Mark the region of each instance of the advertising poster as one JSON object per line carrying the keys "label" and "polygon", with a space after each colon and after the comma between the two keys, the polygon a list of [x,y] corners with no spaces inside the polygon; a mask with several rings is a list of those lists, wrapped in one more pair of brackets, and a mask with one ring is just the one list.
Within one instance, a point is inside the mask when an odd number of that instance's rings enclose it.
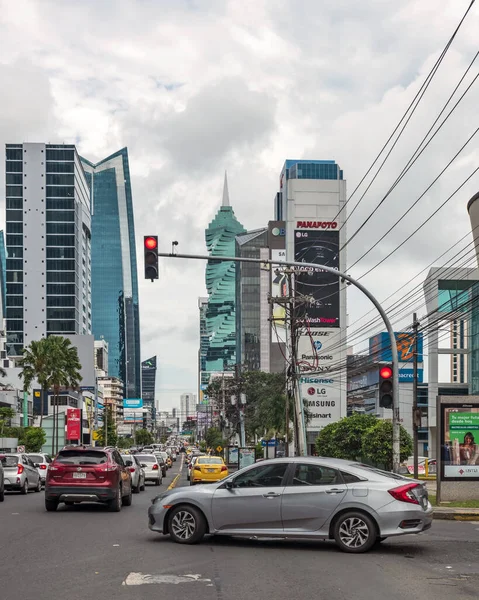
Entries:
{"label": "advertising poster", "polygon": [[247,466],[254,464],[256,459],[255,454],[255,448],[238,448],[238,468],[241,469]]}
{"label": "advertising poster", "polygon": [[[340,327],[340,309],[339,276],[322,270],[305,267],[301,272],[297,273],[295,277],[296,295],[313,297],[313,303],[299,309],[299,316],[304,319],[312,328],[325,327]],[[295,230],[295,261],[323,265],[339,270],[339,231],[317,230],[308,231],[300,230]]]}
{"label": "advertising poster", "polygon": [[[286,275],[274,265],[272,265],[271,274],[272,274],[271,289],[271,297],[284,297],[288,295]],[[272,316],[275,326],[278,327],[284,328],[285,322],[285,305],[273,304],[272,311]],[[271,259],[275,261],[286,261],[286,251],[283,249],[271,249]]]}
{"label": "advertising poster", "polygon": [[336,422],[341,419],[341,387],[346,385],[345,381],[343,384],[337,372],[334,377],[328,374],[302,376],[300,379],[300,387],[301,395],[305,410],[309,417],[309,421],[306,427],[307,430],[318,431],[331,423]]}
{"label": "advertising poster", "polygon": [[479,479],[479,404],[456,405],[442,405],[441,449],[442,479]]}
{"label": "advertising poster", "polygon": [[340,355],[341,343],[340,330],[329,329],[323,330],[319,330],[315,329],[307,335],[301,335],[298,340],[297,357],[298,355],[298,368],[301,373],[328,373],[332,371],[333,366],[338,367],[341,358]]}
{"label": "advertising poster", "polygon": [[76,408],[68,408],[67,411],[67,436],[66,436],[68,440],[81,440],[81,410]]}
{"label": "advertising poster", "polygon": [[238,465],[239,455],[239,451],[238,447],[234,446],[230,446],[228,447],[227,448],[227,464],[234,465]]}

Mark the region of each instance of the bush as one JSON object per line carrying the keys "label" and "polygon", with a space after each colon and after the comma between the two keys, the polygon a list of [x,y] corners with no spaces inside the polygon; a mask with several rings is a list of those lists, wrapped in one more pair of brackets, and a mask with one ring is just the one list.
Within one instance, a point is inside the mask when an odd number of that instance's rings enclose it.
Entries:
{"label": "bush", "polygon": [[316,447],[317,451],[320,456],[350,460],[357,460],[361,458],[362,450],[362,440],[365,433],[378,422],[375,416],[356,413],[349,417],[346,417],[337,422],[326,426],[320,433],[316,441]]}
{"label": "bush", "polygon": [[[386,470],[392,470],[393,466],[393,459],[392,436],[393,429],[391,421],[378,420],[373,427],[364,433],[362,443],[363,457],[377,466],[381,466]],[[413,442],[411,437],[405,429],[401,425],[400,430],[400,460],[403,461],[413,454]]]}

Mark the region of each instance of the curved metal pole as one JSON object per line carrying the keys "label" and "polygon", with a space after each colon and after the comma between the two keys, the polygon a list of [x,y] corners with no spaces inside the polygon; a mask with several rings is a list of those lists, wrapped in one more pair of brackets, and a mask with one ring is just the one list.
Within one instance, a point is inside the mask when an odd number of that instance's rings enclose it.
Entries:
{"label": "curved metal pole", "polygon": [[[392,325],[386,313],[380,303],[371,292],[351,276],[331,267],[314,263],[283,261],[278,261],[270,259],[264,259],[233,257],[214,257],[207,255],[196,255],[164,253],[158,253],[158,257],[209,260],[228,262],[246,262],[275,265],[287,267],[293,267],[319,269],[334,274],[348,281],[362,292],[373,304],[377,309],[386,327],[390,339],[393,369],[393,438],[392,442],[393,452],[393,471],[398,474],[400,459],[400,425],[399,402],[399,382],[398,355],[396,341]],[[305,436],[304,419],[303,417],[303,436]],[[303,449],[307,444],[303,443]],[[302,409],[300,414],[304,415]]]}

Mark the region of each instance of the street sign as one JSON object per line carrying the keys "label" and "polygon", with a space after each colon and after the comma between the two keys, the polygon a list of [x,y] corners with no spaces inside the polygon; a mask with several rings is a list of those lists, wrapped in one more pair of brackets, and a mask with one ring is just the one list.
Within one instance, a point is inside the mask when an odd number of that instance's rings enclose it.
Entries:
{"label": "street sign", "polygon": [[17,447],[17,452],[20,453],[24,453],[25,451],[25,446],[23,445],[21,445]]}
{"label": "street sign", "polygon": [[277,441],[275,440],[262,440],[261,443],[262,447],[271,446],[275,446],[277,445]]}
{"label": "street sign", "polygon": [[216,450],[219,454],[223,449],[222,446],[218,446],[216,449]]}
{"label": "street sign", "polygon": [[99,439],[99,431],[97,430],[93,430],[92,435],[93,440],[96,441]]}

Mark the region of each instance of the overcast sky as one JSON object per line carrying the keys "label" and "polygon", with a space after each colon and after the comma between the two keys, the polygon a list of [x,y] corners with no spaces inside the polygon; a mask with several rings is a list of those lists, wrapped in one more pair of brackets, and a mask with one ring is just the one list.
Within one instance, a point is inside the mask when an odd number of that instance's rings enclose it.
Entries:
{"label": "overcast sky", "polygon": [[[273,197],[278,188],[278,176],[286,158],[334,159],[341,165],[351,193],[408,107],[471,0],[363,0],[78,0],[0,0],[0,138],[2,162],[5,142],[37,141],[75,143],[82,155],[95,162],[125,146],[129,149],[139,266],[143,360],[157,353],[159,362],[159,403],[161,411],[179,405],[179,395],[185,391],[195,392],[197,383],[198,320],[197,297],[205,294],[203,263],[162,261],[160,280],[152,284],[142,280],[142,235],[159,234],[161,249],[168,252],[174,239],[182,252],[205,252],[204,231],[220,205],[224,172],[228,170],[230,198],[238,219],[248,229],[264,226],[273,216]],[[393,153],[347,225],[351,236],[395,180],[478,50],[479,6],[474,6]],[[473,86],[436,138],[361,233],[347,247],[349,266],[414,202],[478,127],[479,84]],[[362,280],[382,301],[398,288],[406,292],[409,280],[470,230],[466,202],[479,188],[477,174],[422,230],[386,262]],[[358,278],[408,236],[479,164],[479,134],[389,237],[349,271]],[[349,291],[348,308],[351,331],[372,317],[358,321],[370,308],[366,300]],[[0,175],[2,223],[4,219],[3,168]],[[475,63],[462,88],[479,72]],[[349,202],[351,209],[362,195],[360,189]]]}

